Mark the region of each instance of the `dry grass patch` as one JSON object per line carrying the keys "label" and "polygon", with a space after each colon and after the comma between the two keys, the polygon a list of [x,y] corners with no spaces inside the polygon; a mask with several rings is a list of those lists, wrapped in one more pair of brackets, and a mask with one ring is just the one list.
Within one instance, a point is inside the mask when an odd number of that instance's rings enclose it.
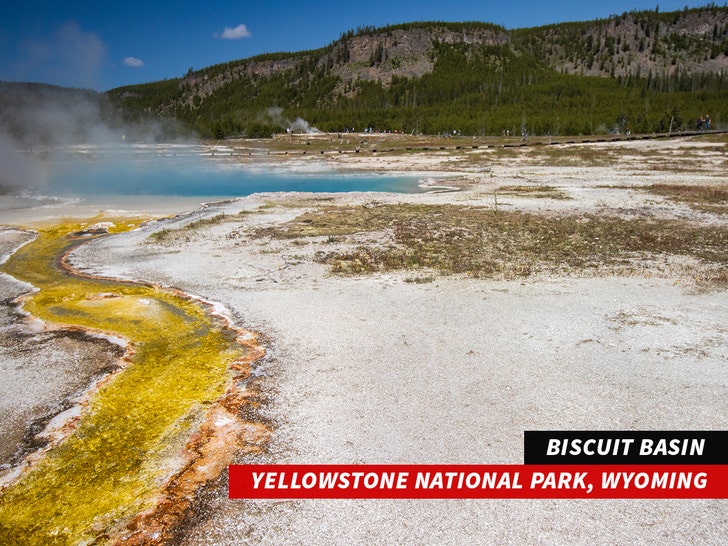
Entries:
{"label": "dry grass patch", "polygon": [[620,152],[591,144],[582,144],[568,143],[565,145],[560,145],[540,147],[534,150],[538,155],[534,154],[534,159],[539,164],[546,166],[577,165],[594,166],[608,166],[616,164],[620,161]]}
{"label": "dry grass patch", "polygon": [[649,192],[669,199],[674,201],[688,204],[692,208],[699,210],[723,214],[728,213],[728,188],[716,186],[703,186],[668,184],[654,184],[656,185],[646,186],[639,188]]}
{"label": "dry grass patch", "polygon": [[147,239],[151,242],[158,243],[168,242],[175,239],[179,236],[185,236],[189,239],[189,235],[202,228],[217,225],[231,218],[223,213],[207,218],[201,218],[177,228],[165,228],[149,235]]}
{"label": "dry grass patch", "polygon": [[409,205],[401,204],[354,207],[332,207],[306,213],[283,225],[259,230],[257,235],[283,239],[298,239],[303,237],[340,236],[363,232],[386,230],[392,239],[373,245],[359,245],[349,250],[318,253],[319,259],[337,273],[361,273],[392,270],[425,270],[485,277],[515,278],[540,272],[613,271],[618,269],[643,270],[646,263],[657,255],[690,256],[710,269],[709,280],[713,285],[728,286],[728,227],[698,226],[681,221],[650,219],[629,219],[592,215],[567,215],[561,217],[451,205]]}
{"label": "dry grass patch", "polygon": [[546,185],[538,185],[534,186],[502,186],[497,189],[497,194],[500,196],[505,195],[531,197],[532,198],[542,198],[566,200],[571,199],[565,192],[555,187]]}

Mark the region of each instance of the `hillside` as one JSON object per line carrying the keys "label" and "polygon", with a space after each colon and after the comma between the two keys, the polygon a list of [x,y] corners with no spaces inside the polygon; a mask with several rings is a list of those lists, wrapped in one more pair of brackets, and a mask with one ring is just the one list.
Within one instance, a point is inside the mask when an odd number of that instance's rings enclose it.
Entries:
{"label": "hillside", "polygon": [[664,13],[658,11],[625,13],[608,19],[584,23],[571,23],[514,31],[513,40],[522,48],[560,72],[571,74],[611,77],[645,77],[651,74],[657,77],[705,73],[720,73],[728,68],[728,9],[712,7]]}
{"label": "hillside", "polygon": [[107,92],[117,123],[140,123],[151,118],[167,127],[167,134],[179,132],[175,122],[203,137],[266,136],[287,130],[304,131],[314,127],[324,131],[373,130],[434,134],[454,131],[474,135],[521,134],[561,135],[618,132],[650,133],[694,129],[699,116],[709,115],[714,129],[728,123],[728,7],[711,6],[674,12],[631,12],[601,20],[513,30],[486,23],[414,23],[378,28],[363,28],[343,34],[340,39],[318,50],[267,54],[190,71],[177,79],[119,88]]}

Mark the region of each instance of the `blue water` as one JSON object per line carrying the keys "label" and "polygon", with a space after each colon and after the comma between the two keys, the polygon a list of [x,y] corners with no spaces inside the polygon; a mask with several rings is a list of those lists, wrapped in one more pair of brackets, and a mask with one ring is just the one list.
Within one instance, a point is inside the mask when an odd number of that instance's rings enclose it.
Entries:
{"label": "blue water", "polygon": [[125,152],[97,150],[59,156],[53,162],[49,183],[54,192],[64,195],[113,195],[242,196],[263,192],[382,192],[419,193],[426,191],[419,186],[420,177],[382,174],[343,174],[330,171],[322,162],[318,172],[297,172],[289,168],[275,167],[265,169],[238,164],[227,160],[203,157],[195,151],[180,149],[162,154],[157,150],[131,148]]}

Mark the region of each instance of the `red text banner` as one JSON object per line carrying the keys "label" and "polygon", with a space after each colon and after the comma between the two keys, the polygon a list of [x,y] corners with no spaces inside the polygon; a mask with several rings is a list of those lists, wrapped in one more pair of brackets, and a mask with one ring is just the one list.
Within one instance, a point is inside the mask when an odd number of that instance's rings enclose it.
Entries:
{"label": "red text banner", "polygon": [[728,498],[728,465],[662,465],[230,465],[229,470],[229,497],[244,499],[618,499],[690,499]]}

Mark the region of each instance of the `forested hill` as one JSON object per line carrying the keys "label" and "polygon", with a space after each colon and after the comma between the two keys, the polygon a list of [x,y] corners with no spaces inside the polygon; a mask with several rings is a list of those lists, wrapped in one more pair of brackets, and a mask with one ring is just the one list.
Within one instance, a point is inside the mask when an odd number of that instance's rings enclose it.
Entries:
{"label": "forested hill", "polygon": [[728,7],[711,6],[666,13],[658,10],[626,13],[601,20],[513,30],[486,23],[414,23],[378,28],[363,28],[343,34],[340,39],[318,50],[269,54],[193,70],[181,78],[114,89],[106,93],[128,122],[151,116],[161,120],[176,120],[202,137],[268,136],[272,133],[314,127],[324,131],[373,130],[425,133],[458,132],[475,135],[494,135],[502,132],[558,135],[618,132],[648,133],[694,129],[698,118],[709,114],[713,128],[728,127]]}

